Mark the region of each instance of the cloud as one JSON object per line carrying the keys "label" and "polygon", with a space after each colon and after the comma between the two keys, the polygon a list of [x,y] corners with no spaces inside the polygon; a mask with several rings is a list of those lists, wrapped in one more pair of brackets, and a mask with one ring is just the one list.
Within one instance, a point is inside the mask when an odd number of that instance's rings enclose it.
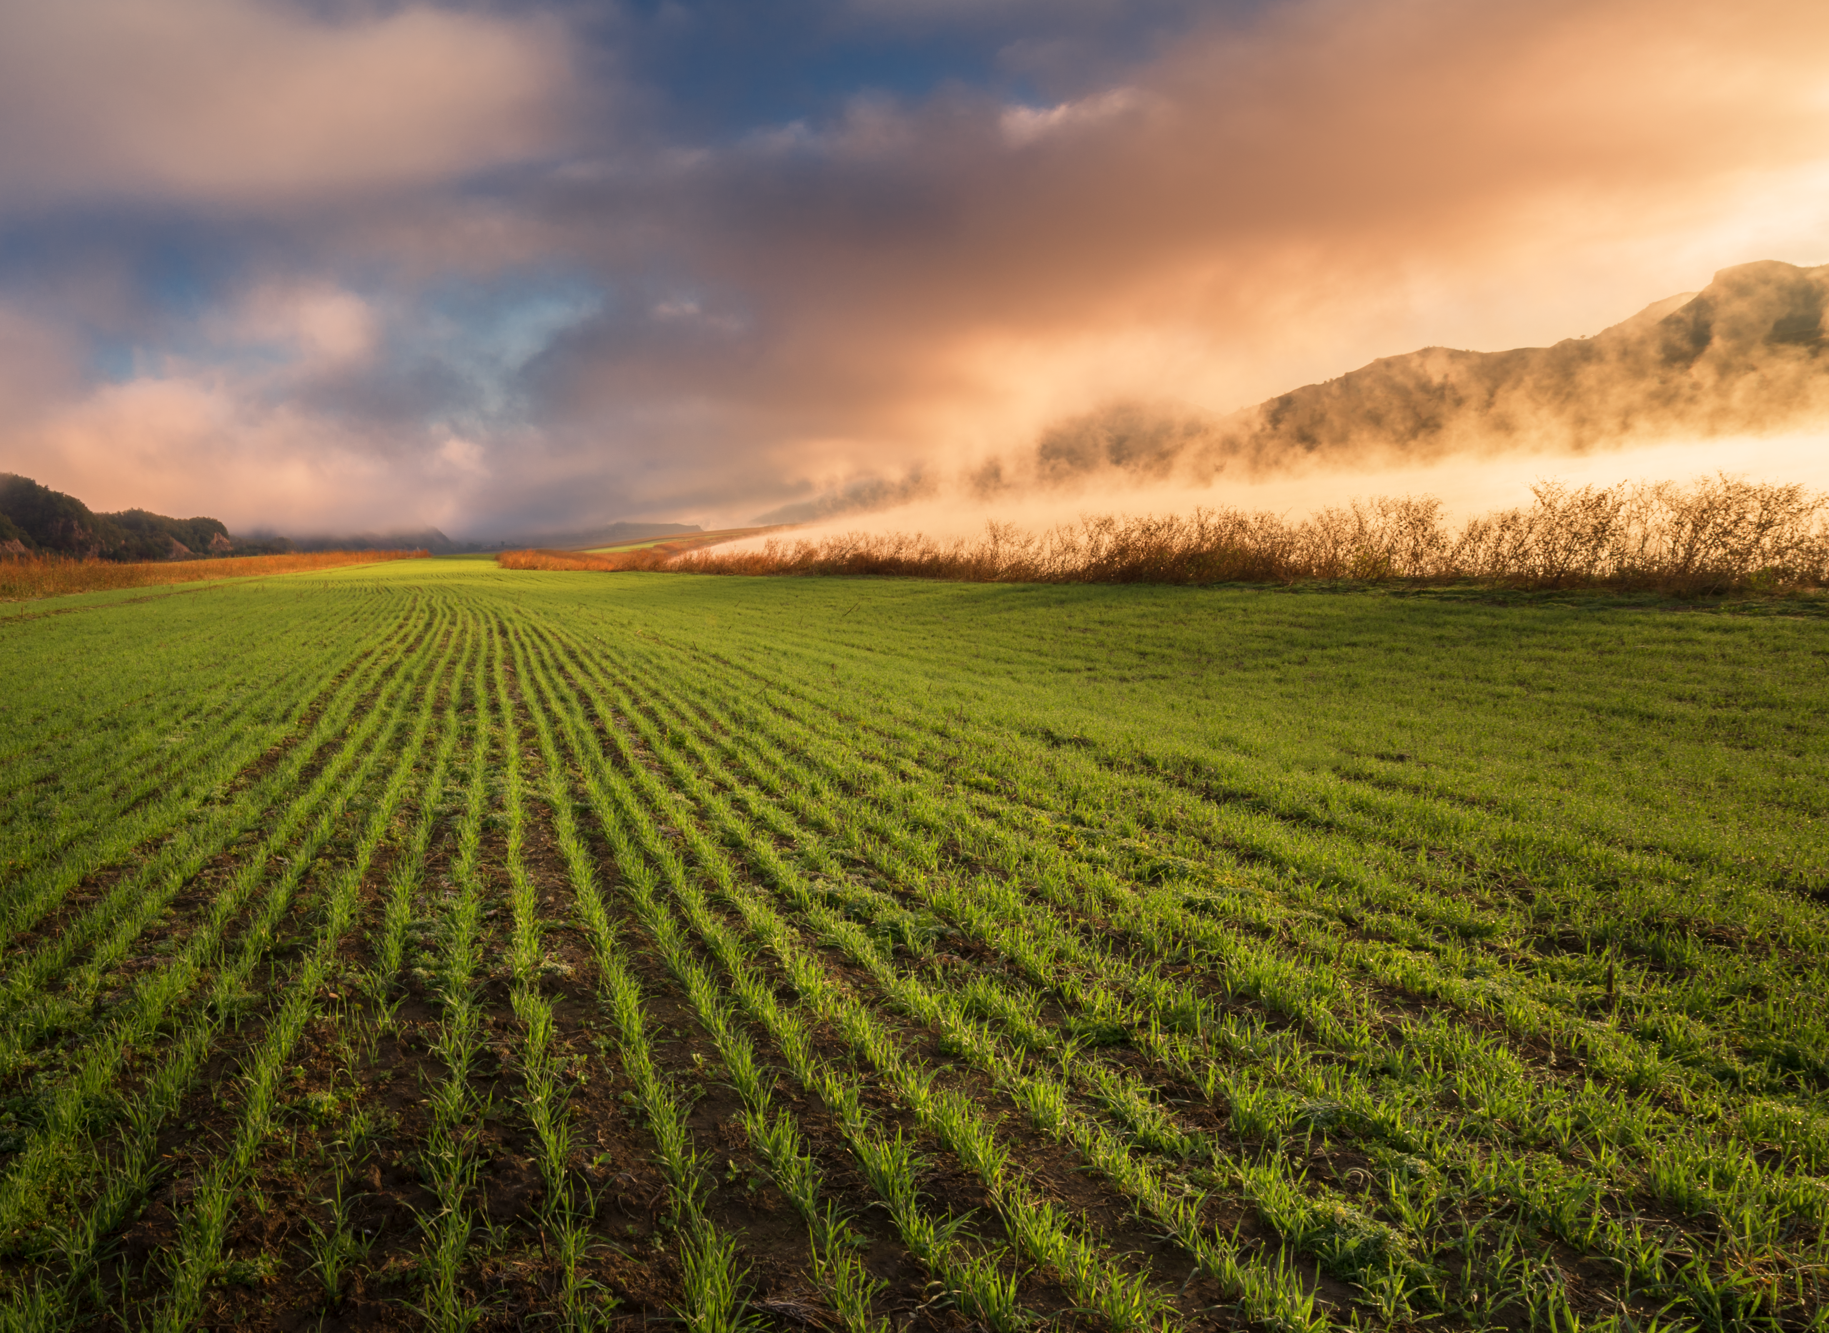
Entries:
{"label": "cloud", "polygon": [[915,104],[860,103],[838,119],[706,154],[637,201],[634,184],[566,194],[566,209],[667,237],[655,253],[698,278],[705,295],[753,310],[756,334],[740,361],[713,349],[573,344],[553,409],[586,416],[691,392],[708,405],[685,439],[658,425],[623,447],[668,455],[682,474],[765,457],[789,489],[850,467],[838,491],[940,464],[968,468],[1110,398],[1171,398],[1216,413],[1429,342],[1500,348],[1591,331],[1736,261],[1770,256],[1812,262],[1828,221],[1829,105],[1816,52],[1829,37],[1829,16],[1766,0],[1736,7],[1623,0],[1468,6],[1436,0],[1282,6],[1248,27],[1218,21],[1101,92],[1037,111],[958,89]]}
{"label": "cloud", "polygon": [[[340,22],[253,0],[78,0],[0,15],[0,208],[74,209],[96,199],[150,199],[182,220],[140,224],[136,242],[197,214],[259,214],[211,233],[236,259],[113,338],[148,346],[133,375],[58,390],[29,429],[0,405],[0,448],[112,487],[181,477],[194,507],[281,523],[287,515],[382,509],[485,536],[638,516],[735,523],[765,512],[816,514],[940,495],[945,477],[1015,485],[1019,456],[1073,470],[1074,424],[1114,402],[1175,405],[1152,426],[1111,430],[1141,477],[1207,422],[1288,389],[1424,345],[1502,349],[1590,333],[1747,259],[1821,263],[1829,223],[1829,11],[1784,0],[1489,0],[1303,0],[1268,7],[1185,6],[1173,42],[1132,34],[1089,56],[1085,36],[1124,8],[1087,1],[1088,25],[1052,42],[1043,6],[998,11],[1036,29],[979,66],[1046,73],[933,80],[899,96],[860,76],[853,94],[712,133],[653,87],[593,122],[580,111],[584,79],[639,78],[630,14],[592,27],[415,6]],[[823,23],[926,34],[981,21],[952,5],[860,4]],[[28,342],[63,349],[82,321],[39,291]],[[133,463],[110,481],[109,449]]]}
{"label": "cloud", "polygon": [[437,458],[455,472],[484,476],[489,474],[484,462],[485,452],[482,446],[476,442],[452,436],[437,448]]}
{"label": "cloud", "polygon": [[221,376],[169,373],[100,386],[80,399],[59,404],[12,438],[5,466],[79,497],[98,510],[142,507],[179,516],[202,514],[221,519],[236,533],[277,530],[296,535],[407,531],[429,526],[457,527],[489,504],[513,504],[520,492],[512,467],[498,478],[499,457],[484,443],[429,428],[402,435],[296,402],[273,402],[261,386]]}
{"label": "cloud", "polygon": [[244,345],[273,345],[289,353],[299,369],[307,373],[331,371],[364,363],[375,350],[379,335],[377,316],[366,299],[355,293],[330,284],[320,283],[271,283],[250,291],[233,319],[217,322],[216,340]]}
{"label": "cloud", "polygon": [[1091,126],[1139,108],[1145,103],[1144,97],[1134,88],[1115,88],[1091,96],[1046,107],[1014,105],[1003,110],[999,119],[999,127],[1006,146],[1020,149],[1055,134],[1068,133],[1079,126]]}
{"label": "cloud", "polygon": [[563,31],[554,21],[501,19],[414,5],[372,17],[330,22],[281,0],[64,0],[0,7],[0,207],[41,208],[63,200],[146,196],[244,206],[323,201],[325,196],[418,184],[517,160],[552,148],[562,128],[571,79]]}
{"label": "cloud", "polygon": [[0,423],[21,430],[70,396],[80,391],[79,350],[74,339],[62,335],[23,311],[0,305]]}
{"label": "cloud", "polygon": [[[50,417],[15,449],[24,455],[22,469],[102,510],[138,506],[181,515],[204,512],[240,527],[276,518],[290,526],[307,526],[349,514],[359,522],[375,507],[363,500],[393,478],[389,459],[367,446],[371,443],[290,407],[268,407],[237,393],[231,385],[197,377],[139,378],[103,387]],[[285,508],[277,514],[271,508],[274,495],[285,495]]]}

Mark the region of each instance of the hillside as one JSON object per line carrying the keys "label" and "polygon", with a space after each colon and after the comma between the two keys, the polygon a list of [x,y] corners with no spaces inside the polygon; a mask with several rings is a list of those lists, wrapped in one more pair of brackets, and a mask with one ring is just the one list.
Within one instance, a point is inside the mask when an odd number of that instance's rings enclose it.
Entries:
{"label": "hillside", "polygon": [[[1721,270],[1703,291],[1667,298],[1595,336],[1493,353],[1433,347],[1381,359],[1333,380],[1299,388],[1229,416],[1166,412],[1122,404],[1060,423],[1044,434],[1033,453],[1032,474],[1044,486],[1111,469],[1150,479],[1203,482],[1224,471],[1267,472],[1309,462],[1424,462],[1453,452],[1492,453],[1525,447],[1575,454],[1678,436],[1714,437],[1790,429],[1829,416],[1829,369],[1822,315],[1829,292],[1829,264],[1812,269],[1766,260]],[[1003,479],[993,472],[984,489],[1000,489]]]}
{"label": "hillside", "polygon": [[19,555],[37,553],[119,561],[143,561],[268,553],[277,548],[277,543],[237,541],[220,521],[207,517],[176,519],[136,508],[112,513],[94,513],[81,500],[15,474],[0,474],[0,552]]}

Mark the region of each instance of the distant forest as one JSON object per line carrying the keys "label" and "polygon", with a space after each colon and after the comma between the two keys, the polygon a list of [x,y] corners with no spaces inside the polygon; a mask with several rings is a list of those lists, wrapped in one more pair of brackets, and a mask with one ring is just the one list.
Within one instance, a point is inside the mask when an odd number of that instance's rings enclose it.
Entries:
{"label": "distant forest", "polygon": [[127,562],[189,559],[283,553],[293,548],[285,538],[246,540],[233,538],[221,521],[207,517],[176,519],[136,508],[112,513],[94,513],[80,500],[15,474],[0,474],[0,555],[48,555]]}

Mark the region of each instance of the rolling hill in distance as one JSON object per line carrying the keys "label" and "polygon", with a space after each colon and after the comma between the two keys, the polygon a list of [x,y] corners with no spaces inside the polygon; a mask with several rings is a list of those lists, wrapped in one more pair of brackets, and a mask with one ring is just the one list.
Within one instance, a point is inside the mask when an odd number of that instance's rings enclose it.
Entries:
{"label": "rolling hill in distance", "polygon": [[[17,474],[0,473],[0,555],[45,555],[117,561],[182,560],[209,557],[337,550],[423,550],[442,555],[487,549],[479,543],[458,543],[436,528],[377,533],[288,537],[265,534],[236,537],[218,520],[210,517],[174,518],[139,509],[96,513],[79,499]],[[618,521],[584,531],[541,535],[535,540],[548,547],[583,547],[700,532],[698,525]]]}

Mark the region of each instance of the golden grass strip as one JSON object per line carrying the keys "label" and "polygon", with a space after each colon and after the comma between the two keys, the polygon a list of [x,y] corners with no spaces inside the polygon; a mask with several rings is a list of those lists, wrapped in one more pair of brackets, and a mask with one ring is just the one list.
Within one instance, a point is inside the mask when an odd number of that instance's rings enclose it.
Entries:
{"label": "golden grass strip", "polygon": [[33,555],[0,557],[0,600],[22,600],[76,593],[308,571],[358,564],[426,557],[430,553],[423,549],[412,551],[350,551],[306,552],[174,562],[116,562]]}
{"label": "golden grass strip", "polygon": [[675,554],[654,547],[606,554],[544,549],[527,549],[503,552],[496,556],[499,567],[514,570],[579,571],[614,572],[637,569],[664,569]]}

